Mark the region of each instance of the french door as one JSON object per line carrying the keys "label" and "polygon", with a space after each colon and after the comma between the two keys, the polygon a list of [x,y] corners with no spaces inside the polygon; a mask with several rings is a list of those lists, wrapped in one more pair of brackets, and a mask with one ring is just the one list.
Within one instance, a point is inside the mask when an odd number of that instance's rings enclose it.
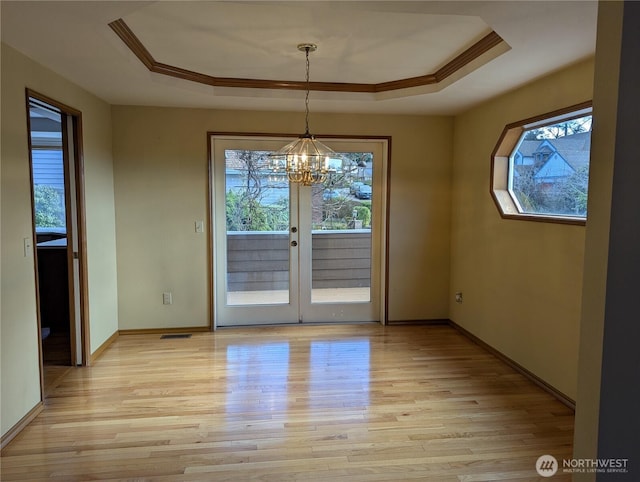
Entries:
{"label": "french door", "polygon": [[326,141],[341,157],[330,161],[330,173],[323,183],[312,186],[289,183],[284,174],[271,171],[268,154],[279,149],[288,139],[211,135],[211,146],[214,307],[214,326],[233,326],[259,324],[382,321],[383,266],[384,200],[386,140],[342,140]]}

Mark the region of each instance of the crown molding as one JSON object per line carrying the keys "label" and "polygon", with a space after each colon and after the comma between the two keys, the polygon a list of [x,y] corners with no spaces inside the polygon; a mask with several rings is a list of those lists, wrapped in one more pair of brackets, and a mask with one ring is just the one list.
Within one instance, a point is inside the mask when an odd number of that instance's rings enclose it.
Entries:
{"label": "crown molding", "polygon": [[[156,61],[152,55],[123,19],[117,19],[108,25],[140,61],[152,72],[215,87],[224,87],[262,89],[307,90],[307,83],[303,81],[276,80],[217,77],[193,71]],[[378,93],[437,84],[443,81],[487,52],[505,42],[496,32],[492,31],[463,52],[452,59],[442,67],[433,73],[420,76],[379,83],[309,82],[309,90],[318,91],[361,93]]]}

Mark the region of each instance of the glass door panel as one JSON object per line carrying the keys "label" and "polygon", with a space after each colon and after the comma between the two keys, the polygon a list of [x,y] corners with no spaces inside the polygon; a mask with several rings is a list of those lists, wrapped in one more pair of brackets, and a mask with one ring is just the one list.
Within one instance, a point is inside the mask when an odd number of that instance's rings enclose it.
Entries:
{"label": "glass door panel", "polygon": [[381,264],[384,232],[382,201],[384,197],[380,193],[384,191],[382,170],[385,143],[377,140],[334,140],[326,142],[341,156],[342,160],[331,165],[330,172],[324,184],[301,190],[300,195],[300,315],[303,322],[342,322],[377,321],[381,319],[380,306],[383,273]]}
{"label": "glass door panel", "polygon": [[369,302],[371,298],[371,270],[372,250],[371,221],[373,162],[374,157],[372,152],[342,152],[341,156],[344,160],[341,165],[331,170],[325,183],[315,189],[312,195],[312,282],[311,303],[328,303],[343,302],[348,303]]}
{"label": "glass door panel", "polygon": [[283,175],[276,176],[268,171],[268,151],[225,149],[225,199],[226,221],[226,280],[227,284],[226,301],[228,305],[288,304],[290,300],[290,248],[289,244],[290,206],[289,185]]}

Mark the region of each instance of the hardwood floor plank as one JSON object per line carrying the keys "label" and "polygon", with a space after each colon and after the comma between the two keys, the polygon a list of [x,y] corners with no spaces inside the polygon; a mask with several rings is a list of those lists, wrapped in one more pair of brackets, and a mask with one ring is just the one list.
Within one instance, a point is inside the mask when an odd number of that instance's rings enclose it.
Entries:
{"label": "hardwood floor plank", "polygon": [[[558,459],[571,457],[574,412],[448,325],[384,327],[372,324],[320,326],[287,326],[223,329],[213,333],[194,333],[190,339],[160,339],[158,334],[122,335],[113,342],[92,367],[70,369],[52,388],[43,412],[2,451],[0,477],[3,481],[38,480],[269,481],[380,481],[423,480],[437,482],[527,481],[538,480],[534,465],[539,455],[552,454]],[[570,475],[558,473],[553,480],[570,481]]]}

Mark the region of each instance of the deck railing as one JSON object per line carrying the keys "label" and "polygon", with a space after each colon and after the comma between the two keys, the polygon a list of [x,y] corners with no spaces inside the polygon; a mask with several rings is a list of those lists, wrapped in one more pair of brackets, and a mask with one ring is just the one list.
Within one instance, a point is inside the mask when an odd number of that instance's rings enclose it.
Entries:
{"label": "deck railing", "polygon": [[[227,259],[228,291],[258,291],[287,289],[289,276],[289,232],[227,232]],[[363,229],[312,231],[312,288],[346,288],[370,286],[371,231]]]}

